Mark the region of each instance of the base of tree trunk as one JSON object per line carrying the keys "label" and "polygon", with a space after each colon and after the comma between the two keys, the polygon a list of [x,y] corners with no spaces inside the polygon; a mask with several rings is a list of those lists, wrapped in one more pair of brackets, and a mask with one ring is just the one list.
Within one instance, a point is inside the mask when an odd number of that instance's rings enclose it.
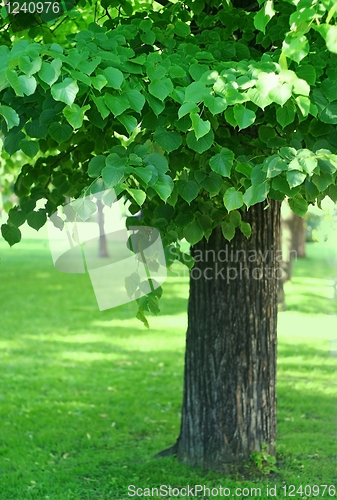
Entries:
{"label": "base of tree trunk", "polygon": [[[243,219],[252,225],[252,236],[248,240],[238,231],[230,243],[224,239],[220,227],[214,230],[208,242],[204,238],[191,249],[195,264],[190,275],[190,294],[189,299],[181,428],[178,440],[173,446],[157,454],[157,457],[176,455],[178,460],[193,467],[224,472],[249,460],[252,453],[265,449],[269,455],[275,455],[276,427],[276,352],[277,296],[281,255],[278,263],[276,256],[279,249],[280,211],[279,203],[271,201],[269,207],[264,203],[253,206],[243,215]],[[246,258],[254,252],[257,259],[251,260]]]}
{"label": "base of tree trunk", "polygon": [[157,458],[169,456],[177,456],[179,443],[179,439],[178,439],[175,444],[168,448],[161,451],[155,455],[155,458]]}

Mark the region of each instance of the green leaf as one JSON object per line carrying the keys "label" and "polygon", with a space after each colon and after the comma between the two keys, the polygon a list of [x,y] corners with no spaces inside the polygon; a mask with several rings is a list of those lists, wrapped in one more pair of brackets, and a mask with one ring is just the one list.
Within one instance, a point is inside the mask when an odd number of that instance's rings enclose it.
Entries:
{"label": "green leaf", "polygon": [[75,129],[77,129],[81,127],[83,122],[85,112],[90,109],[90,105],[87,105],[82,108],[80,108],[77,104],[73,104],[70,106],[66,106],[63,110],[63,114],[66,118],[69,124]]}
{"label": "green leaf", "polygon": [[334,103],[331,103],[322,110],[319,114],[319,118],[323,123],[332,124],[337,124],[337,102],[332,102]]}
{"label": "green leaf", "polygon": [[229,219],[234,225],[236,227],[240,226],[242,218],[241,217],[241,213],[237,210],[233,210],[229,215]]}
{"label": "green leaf", "polygon": [[268,95],[272,100],[274,102],[282,106],[289,100],[292,95],[292,86],[290,83],[286,83],[276,87],[269,92]]}
{"label": "green leaf", "polygon": [[247,109],[244,105],[240,104],[235,104],[234,108],[233,109],[234,117],[239,127],[239,130],[244,129],[248,127],[253,124],[256,118],[254,111]]}
{"label": "green leaf", "polygon": [[151,30],[153,23],[150,19],[145,19],[140,22],[139,27],[142,31],[146,32],[150,30]]}
{"label": "green leaf", "polygon": [[75,211],[82,221],[85,221],[92,215],[96,212],[97,208],[96,204],[88,198],[87,197],[85,198],[81,198],[76,200],[71,203],[71,206]]}
{"label": "green leaf", "polygon": [[140,283],[140,278],[138,274],[137,273],[133,273],[132,275],[125,278],[125,286],[128,296],[131,298],[138,288]]}
{"label": "green leaf", "polygon": [[143,191],[139,189],[137,189],[127,188],[127,191],[136,202],[139,206],[142,206],[146,199],[146,193]]}
{"label": "green leaf", "polygon": [[91,75],[91,73],[95,70],[102,60],[101,57],[94,57],[90,62],[87,58],[80,60],[77,66],[77,69],[82,72],[86,73],[87,75]]}
{"label": "green leaf", "polygon": [[221,97],[216,97],[210,96],[206,98],[205,97],[204,103],[211,113],[214,115],[221,113],[226,109],[228,105],[226,99],[225,99]]}
{"label": "green leaf", "polygon": [[18,79],[19,82],[19,86],[23,94],[27,95],[28,96],[32,95],[35,92],[37,84],[36,80],[33,76],[29,77],[25,75],[20,75]]}
{"label": "green leaf", "polygon": [[122,183],[124,179],[124,175],[125,169],[124,167],[117,167],[112,165],[108,165],[102,169],[102,177],[108,188],[113,188],[117,185]]}
{"label": "green leaf", "polygon": [[328,50],[333,53],[337,54],[337,26],[335,25],[331,25],[323,24],[315,29],[320,32],[320,33],[323,37],[326,43]]}
{"label": "green leaf", "polygon": [[294,105],[291,101],[289,101],[282,107],[284,108],[278,108],[276,111],[276,118],[278,122],[283,128],[285,127],[294,121],[296,112],[296,109]]}
{"label": "green leaf", "polygon": [[249,88],[246,94],[249,99],[256,105],[262,109],[264,110],[266,107],[270,105],[272,101],[271,100],[268,96],[268,94],[266,94],[256,88]]}
{"label": "green leaf", "polygon": [[110,67],[109,67],[103,70],[103,76],[106,78],[107,82],[107,87],[111,87],[115,89],[120,89],[121,86],[124,80],[124,77],[122,72],[116,68]]}
{"label": "green leaf", "polygon": [[27,222],[29,226],[38,231],[45,224],[47,220],[46,210],[44,209],[39,209],[39,210],[28,213],[27,218]]}
{"label": "green leaf", "polygon": [[261,184],[265,181],[267,177],[263,165],[259,164],[257,165],[255,165],[251,173],[251,180],[252,184]]}
{"label": "green leaf", "polygon": [[212,232],[213,226],[213,222],[211,218],[207,215],[203,214],[202,215],[198,215],[198,221],[203,231],[206,238],[207,239],[208,239]]}
{"label": "green leaf", "polygon": [[306,57],[309,52],[309,44],[307,39],[304,35],[300,36],[295,33],[289,33],[286,37],[283,43],[282,51],[289,59],[293,60],[298,63],[305,57]]}
{"label": "green leaf", "polygon": [[72,78],[77,81],[79,81],[83,83],[89,87],[91,87],[92,82],[91,81],[90,77],[86,74],[82,72],[75,70],[70,70],[69,73]]}
{"label": "green leaf", "polygon": [[310,123],[308,132],[315,137],[319,137],[321,136],[328,135],[331,129],[331,128],[330,124],[325,124],[321,122],[321,121],[314,118],[315,119],[312,119]]}
{"label": "green leaf", "polygon": [[[297,156],[297,160],[300,165],[301,166],[303,171],[310,175],[311,175],[317,166],[317,160],[312,152],[308,150],[303,150],[299,152]],[[289,165],[289,170],[290,168],[290,163]]]}
{"label": "green leaf", "polygon": [[52,85],[58,80],[61,70],[62,65],[62,61],[59,59],[55,59],[50,63],[46,62],[42,62],[42,64],[41,68],[38,73],[39,78],[44,82],[51,86]]}
{"label": "green leaf", "polygon": [[48,133],[48,129],[45,125],[41,125],[39,124],[39,120],[34,120],[31,122],[27,122],[25,125],[25,129],[28,136],[32,138],[36,138],[40,139],[42,138],[46,138],[46,137]]}
{"label": "green leaf", "polygon": [[50,135],[56,142],[61,143],[66,141],[69,140],[73,133],[73,131],[69,125],[56,122],[55,122],[50,125],[48,130]]}
{"label": "green leaf", "polygon": [[157,116],[165,109],[165,104],[160,100],[150,94],[147,94],[146,99],[149,105],[153,111]]}
{"label": "green leaf", "polygon": [[192,200],[196,198],[199,192],[199,187],[197,183],[193,180],[179,180],[177,184],[177,186],[178,192],[183,199],[184,199],[189,205]]}
{"label": "green leaf", "polygon": [[149,45],[153,45],[156,39],[156,37],[155,33],[151,30],[141,35],[140,34],[140,38],[143,43]]}
{"label": "green leaf", "polygon": [[164,78],[160,80],[153,80],[150,84],[148,88],[149,91],[151,95],[152,95],[161,101],[164,101],[167,96],[172,92],[174,88],[171,79],[168,78]]}
{"label": "green leaf", "polygon": [[169,175],[160,174],[159,180],[155,183],[152,187],[159,196],[165,203],[167,199],[168,199],[172,192],[174,187],[173,181]]}
{"label": "green leaf", "polygon": [[32,60],[27,56],[23,56],[19,57],[19,66],[20,70],[28,76],[30,77],[31,76],[40,70],[41,68],[42,61],[40,57],[38,57]]}
{"label": "green leaf", "polygon": [[90,77],[91,82],[95,89],[101,91],[103,87],[107,84],[107,79],[102,75],[98,75],[94,77]]}
{"label": "green leaf", "polygon": [[202,102],[205,98],[210,96],[210,92],[209,90],[204,83],[197,81],[199,82],[194,82],[187,86],[185,90],[185,103],[197,103]]}
{"label": "green leaf", "polygon": [[222,234],[226,240],[230,241],[234,238],[235,234],[235,226],[232,222],[228,221],[224,221],[221,225]]}
{"label": "green leaf", "polygon": [[202,182],[201,184],[210,194],[210,196],[215,196],[213,195],[219,194],[218,193],[223,185],[223,180],[221,176],[214,172],[210,172]]}
{"label": "green leaf", "polygon": [[7,69],[6,75],[11,86],[15,90],[16,95],[20,96],[27,95],[27,96],[31,95],[35,92],[37,83],[33,76],[29,77],[25,75],[17,75],[16,71]]}
{"label": "green leaf", "polygon": [[310,111],[311,103],[309,98],[301,95],[301,96],[296,97],[296,99],[295,100],[300,111],[303,116],[303,117],[307,117]]}
{"label": "green leaf", "polygon": [[186,141],[189,148],[197,152],[197,153],[201,154],[207,150],[211,147],[214,141],[214,135],[212,130],[210,130],[207,134],[198,140],[195,135],[194,131],[189,132],[187,135]]}
{"label": "green leaf", "polygon": [[290,189],[289,185],[286,179],[283,177],[278,176],[273,179],[272,184],[272,188],[277,191],[288,196],[293,196],[299,189],[298,187],[293,189],[294,190]]}
{"label": "green leaf", "polygon": [[199,108],[198,107],[195,103],[191,102],[187,102],[187,103],[182,104],[178,111],[178,115],[179,119],[189,113],[194,113],[199,112]]}
{"label": "green leaf", "polygon": [[178,19],[175,23],[174,28],[174,33],[179,36],[183,38],[187,37],[191,33],[190,26],[184,22],[179,20]]}
{"label": "green leaf", "polygon": [[112,153],[108,155],[106,159],[106,166],[109,167],[109,166],[116,167],[125,167],[128,158],[119,156],[117,153]]}
{"label": "green leaf", "polygon": [[337,202],[337,185],[332,185],[329,187],[328,194],[332,201]]}
{"label": "green leaf", "polygon": [[243,200],[243,194],[239,191],[234,188],[234,187],[230,187],[232,188],[227,189],[223,197],[223,201],[225,206],[228,211],[229,212],[230,212],[239,208],[243,205],[244,201]]}
{"label": "green leaf", "polygon": [[204,233],[199,223],[195,220],[192,222],[183,229],[183,235],[187,242],[191,244],[192,246],[199,242],[203,237]]}
{"label": "green leaf", "polygon": [[165,156],[161,154],[157,153],[152,153],[146,156],[145,155],[144,162],[148,165],[153,165],[157,170],[159,172],[163,174],[168,170],[168,162]]}
{"label": "green leaf", "polygon": [[25,138],[25,135],[20,131],[21,132],[13,133],[9,133],[6,137],[4,143],[4,148],[6,152],[10,155],[14,154],[14,153],[20,149],[20,141]]}
{"label": "green leaf", "polygon": [[137,119],[133,116],[131,115],[123,114],[119,116],[118,115],[118,120],[123,124],[129,135],[131,135],[137,127],[138,123]]}
{"label": "green leaf", "polygon": [[270,20],[275,14],[276,13],[274,9],[273,0],[267,0],[262,8],[255,14],[254,19],[254,25],[257,30],[262,31],[265,35],[265,30],[266,26]]}
{"label": "green leaf", "polygon": [[145,97],[137,90],[131,90],[123,94],[123,98],[126,97],[127,101],[128,101],[131,108],[137,112],[140,113],[145,103]]}
{"label": "green leaf", "polygon": [[140,307],[136,315],[136,318],[142,322],[146,328],[149,328],[149,324],[147,319],[145,315],[144,314],[144,310],[141,308]]}
{"label": "green leaf", "polygon": [[186,72],[181,66],[175,65],[171,65],[168,71],[171,78],[183,78],[186,76]]}
{"label": "green leaf", "polygon": [[135,167],[134,170],[135,175],[139,177],[143,182],[146,185],[148,185],[152,177],[152,172],[149,170],[145,168],[141,167]]}
{"label": "green leaf", "polygon": [[106,105],[110,110],[116,117],[122,114],[130,107],[130,103],[129,102],[126,98],[122,96],[116,97],[108,93],[105,93],[104,97],[104,101]]}
{"label": "green leaf", "polygon": [[287,180],[290,187],[291,188],[298,186],[303,183],[303,182],[306,178],[306,174],[301,172],[297,170],[287,171],[286,176]]}
{"label": "green leaf", "polygon": [[179,148],[182,143],[182,139],[180,135],[176,132],[167,131],[162,127],[158,127],[154,134],[154,138],[157,144],[159,144],[165,151],[169,153]]}
{"label": "green leaf", "polygon": [[290,82],[293,86],[292,94],[299,94],[305,96],[309,96],[310,92],[310,87],[305,80],[301,79],[295,79]]}
{"label": "green leaf", "polygon": [[235,119],[234,114],[234,109],[232,105],[231,107],[227,108],[225,112],[225,118],[226,122],[234,128],[238,125]]}
{"label": "green leaf", "polygon": [[253,168],[253,166],[252,165],[246,162],[238,162],[235,167],[235,170],[240,173],[241,173],[250,180]]}
{"label": "green leaf", "polygon": [[194,113],[190,113],[190,117],[192,122],[192,127],[194,131],[196,139],[198,140],[209,132],[211,127],[210,122],[207,120],[205,121],[200,118],[199,114]]}
{"label": "green leaf", "polygon": [[272,178],[278,175],[283,171],[287,170],[287,165],[286,161],[282,159],[277,155],[273,155],[265,160],[263,164],[263,170],[267,172],[266,173],[267,178]]}
{"label": "green leaf", "polygon": [[261,202],[265,200],[266,199],[270,188],[269,184],[265,183],[261,184],[255,184],[248,188],[246,192],[244,193],[243,198],[244,202],[248,208],[251,206]]}
{"label": "green leaf", "polygon": [[121,3],[122,9],[127,16],[131,16],[133,13],[133,7],[129,2],[125,1],[124,1],[122,2]]}
{"label": "green leaf", "polygon": [[329,78],[326,78],[321,84],[321,89],[323,93],[330,103],[331,102],[335,100],[336,100],[337,94],[337,81],[335,81]]}
{"label": "green leaf", "polygon": [[20,141],[20,148],[25,154],[31,158],[32,158],[37,154],[39,150],[39,146],[38,142],[31,141],[26,139],[24,139]]}
{"label": "green leaf", "polygon": [[229,177],[230,179],[232,165],[234,160],[234,154],[231,150],[226,148],[222,148],[219,154],[214,155],[209,161],[212,171],[217,173],[225,177]]}
{"label": "green leaf", "polygon": [[298,194],[294,197],[289,199],[288,202],[290,207],[293,211],[293,212],[301,217],[303,217],[306,213],[308,209],[308,204],[304,198],[299,194]]}
{"label": "green leaf", "polygon": [[251,236],[252,230],[251,225],[248,223],[242,221],[240,224],[239,228],[242,233],[248,238]]}
{"label": "green leaf", "polygon": [[65,78],[61,83],[55,84],[51,87],[51,93],[53,97],[57,101],[61,101],[68,105],[72,105],[74,101],[79,90],[79,88],[75,80],[69,78]]}
{"label": "green leaf", "polygon": [[105,166],[106,157],[102,155],[97,155],[90,160],[88,168],[88,173],[89,177],[97,178],[100,174],[101,175],[102,170]]}
{"label": "green leaf", "polygon": [[16,227],[12,225],[8,224],[2,224],[1,229],[1,233],[4,239],[8,242],[10,246],[12,246],[17,243],[21,240],[21,231]]}
{"label": "green leaf", "polygon": [[260,140],[266,144],[267,144],[268,140],[275,137],[276,135],[274,128],[270,126],[264,125],[260,125],[258,131],[258,135]]}
{"label": "green leaf", "polygon": [[93,96],[91,96],[103,120],[110,114],[110,111],[106,105],[103,96],[97,97],[96,97],[92,95]]}
{"label": "green leaf", "polygon": [[302,64],[304,65],[300,65],[296,70],[296,73],[299,78],[303,79],[310,85],[315,85],[316,79],[317,78],[316,71],[314,67],[308,64]]}
{"label": "green leaf", "polygon": [[19,126],[19,116],[15,110],[8,106],[2,105],[0,105],[0,115],[2,115],[5,120],[7,125],[7,129],[9,130],[15,126]]}
{"label": "green leaf", "polygon": [[26,220],[26,213],[23,211],[16,208],[9,209],[8,216],[10,223],[17,227],[21,226]]}
{"label": "green leaf", "polygon": [[325,172],[321,172],[319,175],[315,174],[313,175],[312,180],[313,182],[320,192],[324,192],[333,182],[334,184],[334,179],[332,175],[329,173]]}

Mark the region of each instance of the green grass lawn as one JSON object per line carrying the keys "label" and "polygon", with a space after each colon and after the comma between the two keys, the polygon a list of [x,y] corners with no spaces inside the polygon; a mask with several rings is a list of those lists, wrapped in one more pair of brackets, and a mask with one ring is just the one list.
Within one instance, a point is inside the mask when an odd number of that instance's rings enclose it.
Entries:
{"label": "green grass lawn", "polygon": [[[182,391],[188,281],[182,276],[178,279],[171,276],[164,285],[161,315],[150,319],[151,330],[147,330],[135,320],[135,303],[99,312],[89,276],[59,273],[53,267],[47,243],[40,240],[26,240],[10,250],[0,241],[0,298],[1,302],[0,337],[0,423],[0,500],[83,500],[140,498],[128,496],[128,484],[143,488],[167,485],[179,488],[195,484],[216,487],[261,487],[262,499],[270,498],[266,493],[267,486],[277,485],[277,497],[283,497],[283,485],[334,485],[337,477],[336,444],[337,414],[337,359],[329,353],[330,340],[337,338],[337,301],[333,297],[331,277],[337,272],[335,261],[337,249],[318,243],[308,245],[308,259],[296,262],[293,281],[286,286],[287,310],[279,315],[278,400],[278,472],[266,477],[223,476],[191,469],[178,463],[172,458],[154,459],[153,454],[174,443],[179,431]],[[294,498],[307,498],[297,493]]]}

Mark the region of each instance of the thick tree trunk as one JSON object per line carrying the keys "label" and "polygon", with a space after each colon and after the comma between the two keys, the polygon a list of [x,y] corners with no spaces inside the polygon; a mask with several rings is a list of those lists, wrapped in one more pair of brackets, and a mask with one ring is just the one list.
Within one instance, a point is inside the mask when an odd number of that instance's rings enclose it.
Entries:
{"label": "thick tree trunk", "polygon": [[204,239],[191,249],[196,263],[191,272],[185,363],[184,390],[180,436],[173,447],[164,451],[161,455],[176,454],[179,460],[196,467],[213,470],[224,470],[227,464],[237,464],[249,459],[252,452],[261,450],[261,446],[265,444],[270,455],[275,453],[276,428],[276,339],[277,317],[277,280],[280,276],[278,244],[279,240],[280,220],[279,204],[271,201],[269,209],[264,210],[265,203],[252,206],[243,218],[252,225],[252,237],[247,240],[239,230],[230,244],[223,238],[220,227],[214,230],[208,242]]}

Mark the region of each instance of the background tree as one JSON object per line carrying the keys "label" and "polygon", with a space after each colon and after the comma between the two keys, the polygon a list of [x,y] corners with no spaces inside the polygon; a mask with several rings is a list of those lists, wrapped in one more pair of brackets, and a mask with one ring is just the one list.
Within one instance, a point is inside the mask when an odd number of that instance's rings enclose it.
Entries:
{"label": "background tree", "polygon": [[[134,5],[101,0],[101,4],[79,16],[68,12],[67,21],[48,31],[48,26],[23,33],[22,38],[6,36],[0,50],[0,76],[2,129],[5,153],[14,158],[18,150],[35,160],[23,166],[14,186],[20,205],[11,211],[8,222],[1,227],[3,237],[12,245],[21,239],[19,225],[25,221],[38,230],[67,196],[77,197],[111,188],[131,201],[131,214],[143,210],[143,223],[161,230],[168,266],[176,259],[186,262],[179,243],[184,238],[191,244],[194,261],[191,277],[181,432],[176,444],[165,451],[192,465],[221,470],[228,464],[241,462],[264,446],[271,454],[275,453],[276,427],[276,402],[275,397],[278,248],[280,220],[279,205],[287,196],[291,208],[299,217],[305,214],[309,203],[320,202],[326,195],[337,201],[337,157],[333,153],[337,144],[336,60],[337,48],[336,3],[332,0],[260,0],[254,4],[241,0],[193,0]],[[158,312],[159,290],[139,299],[138,317],[146,324],[146,311]],[[79,202],[78,218],[90,217],[90,206]],[[46,199],[45,208],[35,209],[38,199]]]}

